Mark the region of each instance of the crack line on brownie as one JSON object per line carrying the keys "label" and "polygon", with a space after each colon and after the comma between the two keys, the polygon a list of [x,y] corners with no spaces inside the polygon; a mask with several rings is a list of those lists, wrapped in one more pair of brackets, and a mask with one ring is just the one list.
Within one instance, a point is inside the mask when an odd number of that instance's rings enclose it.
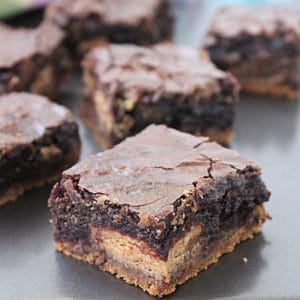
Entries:
{"label": "crack line on brownie", "polygon": [[161,200],[166,197],[167,194],[162,195],[164,196],[158,198],[155,200],[151,202],[145,203],[144,204],[136,205],[131,204],[130,207],[136,207],[134,208],[138,207],[142,207],[144,206],[153,204],[158,201]]}

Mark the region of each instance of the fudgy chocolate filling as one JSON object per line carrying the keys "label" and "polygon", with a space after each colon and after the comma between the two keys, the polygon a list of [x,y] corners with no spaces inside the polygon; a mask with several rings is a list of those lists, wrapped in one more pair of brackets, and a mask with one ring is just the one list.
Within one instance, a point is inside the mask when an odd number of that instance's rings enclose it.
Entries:
{"label": "fudgy chocolate filling", "polygon": [[[24,181],[37,179],[53,175],[69,165],[75,161],[68,161],[68,159],[74,160],[74,157],[68,157],[68,156],[74,148],[78,151],[80,146],[77,124],[72,122],[73,123],[64,123],[57,127],[48,128],[45,134],[39,139],[30,144],[21,144],[7,151],[0,152],[0,174],[6,174],[0,177],[0,194],[4,193],[11,185]],[[55,151],[55,153],[46,158],[43,154],[43,148],[54,146],[60,151]]]}
{"label": "fudgy chocolate filling", "polygon": [[[114,101],[112,110],[115,123],[113,132],[101,132],[111,139],[113,144],[118,143],[128,136],[134,135],[146,127],[151,124],[164,124],[177,129],[192,133],[204,133],[208,130],[215,129],[219,131],[224,131],[232,128],[235,114],[235,107],[238,97],[238,93],[230,77],[220,81],[221,94],[213,95],[211,99],[199,99],[197,95],[191,96],[190,94],[174,95],[162,95],[158,102],[150,100],[158,95],[148,94],[141,95],[139,101],[131,111],[126,111],[124,104],[126,92],[121,89],[116,91],[114,95],[110,95],[107,97],[113,97]],[[98,119],[106,117],[107,112],[103,112],[103,115],[96,116],[96,109],[90,109],[94,104],[92,87],[86,86],[84,94],[86,105],[91,107],[85,107],[83,112],[87,118],[91,119],[98,125]],[[92,86],[96,86],[95,82]]]}
{"label": "fudgy chocolate filling", "polygon": [[296,57],[299,55],[300,51],[299,43],[295,40],[291,40],[287,35],[287,33],[282,32],[281,34],[280,32],[275,36],[269,38],[265,36],[260,36],[254,37],[250,35],[244,34],[237,37],[228,39],[217,35],[213,37],[217,40],[210,45],[206,47],[213,61],[222,69],[227,69],[232,66],[232,60],[227,58],[231,58],[233,53],[237,53],[240,57],[240,61],[244,60],[248,60],[256,57],[260,53],[264,53],[264,57],[271,56],[277,53],[284,57]]}
{"label": "fudgy chocolate filling", "polygon": [[150,104],[138,104],[136,108],[130,113],[123,114],[123,117],[130,116],[134,122],[132,126],[127,128],[127,132],[122,125],[122,119],[117,120],[116,126],[121,125],[125,134],[120,137],[115,135],[114,143],[120,142],[125,137],[128,135],[134,135],[152,123],[157,124],[165,124],[170,127],[193,133],[196,132],[204,132],[212,128],[219,130],[224,130],[232,127],[234,116],[234,107],[231,105],[218,102],[218,100],[203,104],[196,107],[176,104],[176,97],[171,99],[161,99],[158,103]]}
{"label": "fudgy chocolate filling", "polygon": [[112,203],[107,200],[101,206],[97,202],[97,195],[80,188],[78,184],[80,176],[64,176],[60,182],[53,189],[49,202],[55,226],[55,240],[65,242],[82,241],[89,245],[90,241],[90,235],[89,226],[110,228],[144,241],[153,248],[161,259],[167,260],[168,251],[174,242],[181,237],[194,224],[203,224],[203,236],[207,241],[207,245],[220,237],[224,231],[236,228],[242,225],[253,225],[256,221],[255,206],[268,200],[270,194],[261,180],[257,172],[250,167],[242,172],[219,179],[207,178],[208,182],[205,186],[197,187],[197,182],[191,194],[182,196],[173,203],[173,213],[169,213],[166,217],[157,221],[153,220],[152,224],[145,226],[140,226],[140,218],[137,212],[130,209],[130,205],[121,205]]}

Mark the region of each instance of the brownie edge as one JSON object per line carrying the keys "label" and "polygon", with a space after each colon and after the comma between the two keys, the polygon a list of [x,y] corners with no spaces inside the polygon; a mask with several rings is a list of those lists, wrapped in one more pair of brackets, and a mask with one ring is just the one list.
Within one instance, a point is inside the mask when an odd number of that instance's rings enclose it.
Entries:
{"label": "brownie edge", "polygon": [[74,122],[70,111],[62,106],[52,103],[44,97],[25,93],[13,93],[0,96],[0,205],[9,201],[13,201],[25,191],[56,180],[60,177],[63,170],[71,166],[78,161],[80,153],[80,141],[77,123]]}
{"label": "brownie edge", "polygon": [[255,164],[231,150],[222,147],[215,143],[209,142],[207,138],[190,135],[162,126],[151,125],[134,137],[126,140],[112,149],[92,156],[63,173],[63,177],[53,188],[49,201],[54,228],[54,237],[56,249],[66,254],[85,261],[122,278],[128,283],[137,285],[152,295],[162,296],[173,292],[176,287],[217,261],[222,254],[233,251],[234,247],[242,241],[251,238],[260,231],[267,216],[263,203],[268,201],[270,194],[260,177],[261,171]]}
{"label": "brownie edge", "polygon": [[151,124],[164,124],[170,127],[197,135],[209,136],[210,138],[223,144],[227,144],[231,141],[235,107],[239,100],[239,85],[237,81],[231,74],[217,69],[205,54],[200,55],[196,49],[169,44],[163,44],[149,48],[131,45],[115,45],[94,49],[87,54],[83,62],[83,91],[84,101],[82,107],[82,114],[86,122],[93,130],[102,148],[108,148],[121,141],[126,137],[134,135]]}

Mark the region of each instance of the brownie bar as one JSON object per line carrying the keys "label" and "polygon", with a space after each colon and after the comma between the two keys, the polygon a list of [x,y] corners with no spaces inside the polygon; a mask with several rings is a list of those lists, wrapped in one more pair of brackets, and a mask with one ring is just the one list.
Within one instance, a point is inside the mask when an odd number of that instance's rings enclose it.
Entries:
{"label": "brownie bar", "polygon": [[116,43],[131,43],[144,45],[157,43],[171,38],[173,26],[173,18],[168,0],[131,0],[127,1],[119,0],[90,0],[86,1],[76,0],[57,0],[47,8],[46,18],[53,21],[66,31],[67,36],[65,42],[66,46],[71,50],[75,56],[81,58],[83,53],[106,41]]}
{"label": "brownie bar", "polygon": [[293,11],[282,8],[258,7],[241,7],[227,7],[218,11],[213,21],[205,42],[205,46],[216,65],[222,69],[229,70],[238,78],[241,83],[243,91],[258,94],[272,95],[292,99],[300,99],[300,11]]}
{"label": "brownie bar", "polygon": [[249,238],[261,230],[261,226],[267,216],[262,203],[268,200],[270,195],[260,177],[261,170],[252,162],[204,137],[197,137],[168,128],[163,125],[152,125],[134,137],[129,138],[112,149],[92,156],[68,170],[64,171],[61,181],[54,186],[49,201],[55,231],[54,235],[56,248],[66,254],[85,261],[124,279],[128,283],[136,285],[153,295],[162,296],[173,292],[176,287],[217,261],[223,253],[231,252],[238,243]]}
{"label": "brownie bar", "polygon": [[28,91],[34,93],[46,95],[52,97],[56,97],[60,85],[65,75],[65,70],[67,67],[67,56],[64,49],[59,45],[64,36],[62,31],[58,28],[50,23],[45,22],[35,29],[13,28],[0,23],[0,40],[2,41],[0,51],[0,95],[14,91]]}
{"label": "brownie bar", "polygon": [[9,201],[13,201],[27,190],[55,180],[60,176],[62,171],[77,162],[80,154],[80,142],[77,124],[72,120],[71,114],[66,108],[49,102],[45,97],[24,93],[10,93],[0,97],[0,206]]}
{"label": "brownie bar", "polygon": [[88,53],[83,62],[83,93],[85,100],[82,111],[87,124],[92,127],[102,147],[107,148],[121,141],[126,137],[137,133],[151,123],[162,123],[181,130],[199,135],[205,135],[223,144],[229,143],[231,139],[235,107],[238,101],[238,95],[239,87],[237,81],[230,74],[219,70],[212,64],[204,53],[199,59],[199,52],[193,49],[169,44],[165,44],[148,48],[130,45],[112,45],[95,49]]}

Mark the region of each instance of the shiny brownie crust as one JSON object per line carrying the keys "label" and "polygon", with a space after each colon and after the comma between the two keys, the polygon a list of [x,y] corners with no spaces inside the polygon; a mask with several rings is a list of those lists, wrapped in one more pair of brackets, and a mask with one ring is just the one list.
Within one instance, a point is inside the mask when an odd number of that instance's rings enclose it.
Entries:
{"label": "shiny brownie crust", "polygon": [[204,138],[199,138],[159,126],[152,125],[140,134],[101,154],[96,155],[64,172],[61,181],[53,188],[49,201],[55,232],[55,241],[64,243],[80,241],[88,248],[91,241],[91,228],[109,228],[143,241],[153,250],[160,259],[167,260],[169,248],[195,224],[201,224],[205,243],[207,247],[224,233],[247,225],[252,226],[260,221],[255,208],[269,199],[270,195],[260,177],[260,169],[251,162],[241,157],[236,153],[214,143],[210,143]]}

